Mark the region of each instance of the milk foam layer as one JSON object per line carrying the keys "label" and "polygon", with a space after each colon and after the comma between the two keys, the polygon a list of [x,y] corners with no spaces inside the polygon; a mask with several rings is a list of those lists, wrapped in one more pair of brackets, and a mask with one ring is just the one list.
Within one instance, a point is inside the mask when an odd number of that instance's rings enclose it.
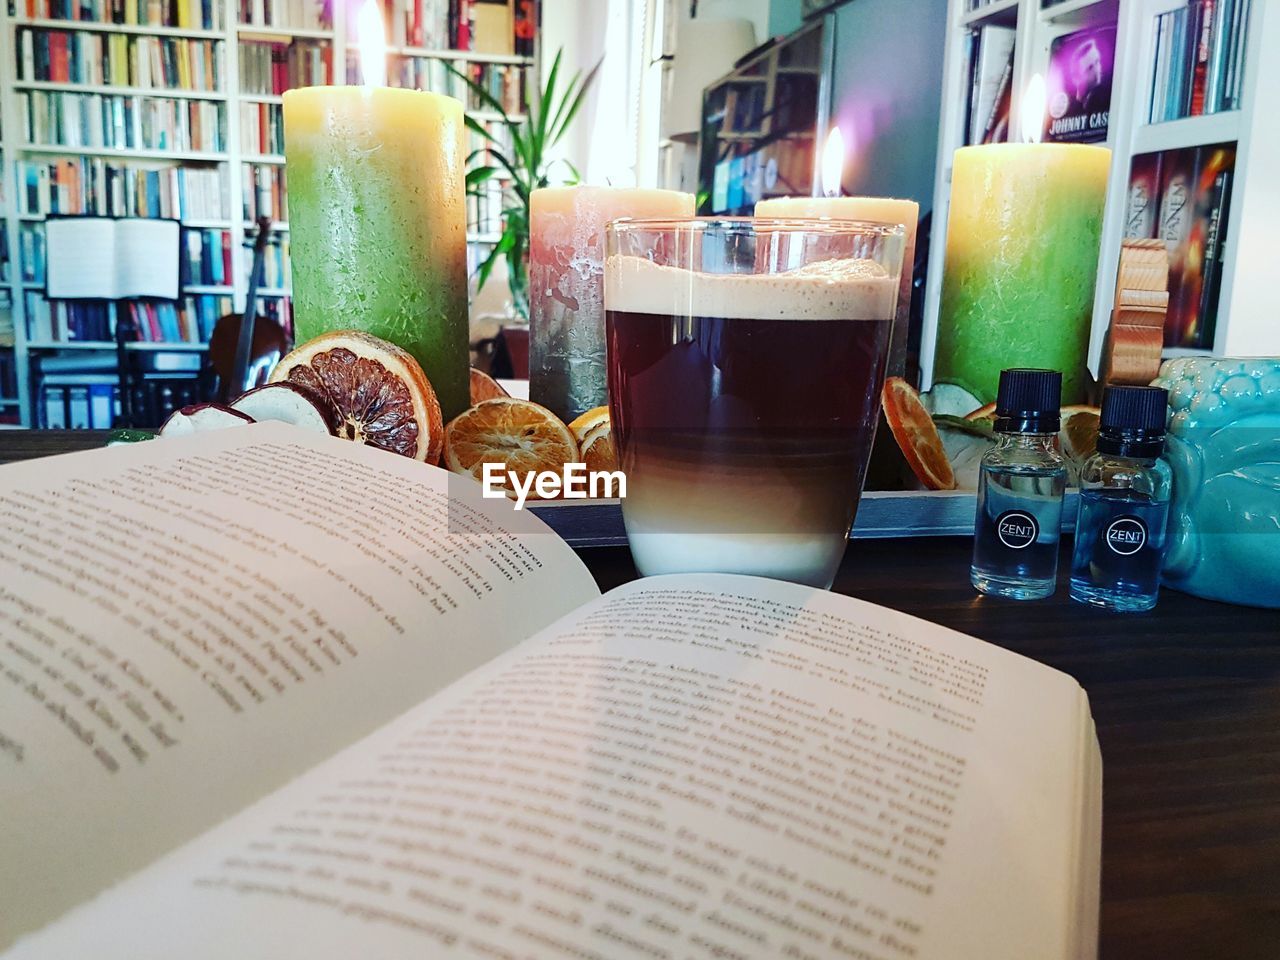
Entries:
{"label": "milk foam layer", "polygon": [[657,264],[640,257],[615,255],[607,260],[605,274],[605,301],[607,310],[641,314],[770,320],[891,319],[894,315],[899,281],[874,260],[846,259],[819,261],[790,272],[775,274],[710,274]]}

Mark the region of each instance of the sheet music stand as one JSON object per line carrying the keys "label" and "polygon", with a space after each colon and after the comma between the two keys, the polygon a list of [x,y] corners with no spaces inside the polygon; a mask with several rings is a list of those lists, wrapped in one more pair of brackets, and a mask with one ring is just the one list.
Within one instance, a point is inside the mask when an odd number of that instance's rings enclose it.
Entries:
{"label": "sheet music stand", "polygon": [[114,305],[116,346],[122,426],[135,426],[132,404],[132,358],[127,344],[137,341],[138,330],[129,309],[130,302],[155,300],[176,304],[180,294],[180,261],[181,229],[177,219],[86,216],[53,216],[46,218],[46,298],[74,302],[105,302]]}

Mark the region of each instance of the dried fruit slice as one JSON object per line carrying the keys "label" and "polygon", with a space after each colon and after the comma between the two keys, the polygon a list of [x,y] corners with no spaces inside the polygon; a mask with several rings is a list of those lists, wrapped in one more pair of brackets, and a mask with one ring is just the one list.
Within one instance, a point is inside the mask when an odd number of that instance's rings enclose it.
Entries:
{"label": "dried fruit slice", "polygon": [[1100,423],[1100,407],[1087,405],[1069,405],[1061,408],[1061,424],[1059,432],[1060,447],[1067,461],[1072,485],[1078,484],[1079,470],[1087,459],[1095,453]]}
{"label": "dried fruit slice", "polygon": [[891,430],[910,467],[917,477],[929,490],[954,490],[956,483],[952,467],[932,418],[921,403],[920,397],[913,387],[900,377],[890,377],[885,382],[882,392],[882,407]]}
{"label": "dried fruit slice", "polygon": [[488,399],[509,396],[508,392],[495,380],[486,373],[473,367],[470,370],[470,403],[474,405]]}
{"label": "dried fruit slice", "polygon": [[464,412],[449,423],[446,429],[444,464],[450,471],[483,480],[483,463],[496,463],[522,477],[530,471],[561,471],[564,464],[579,461],[578,445],[568,428],[548,409],[530,401],[506,397],[484,401]]}
{"label": "dried fruit slice", "polygon": [[589,472],[602,471],[614,471],[618,469],[616,453],[612,436],[610,423],[606,420],[589,431],[580,443],[581,461],[585,464]]}
{"label": "dried fruit slice", "polygon": [[270,377],[271,383],[292,382],[328,398],[337,408],[339,419],[336,435],[432,464],[438,461],[444,434],[440,407],[434,391],[417,361],[400,347],[360,331],[346,330],[326,334],[305,343],[282,358]]}
{"label": "dried fruit slice", "polygon": [[995,416],[996,406],[995,402],[991,402],[973,410],[964,416],[964,419],[971,422],[983,420],[994,422]]}
{"label": "dried fruit slice", "polygon": [[252,417],[256,422],[277,421],[288,423],[315,432],[334,435],[338,429],[339,419],[337,409],[329,398],[291,381],[265,384],[246,392],[231,403],[231,408]]}
{"label": "dried fruit slice", "polygon": [[195,433],[246,425],[255,422],[253,418],[247,414],[217,403],[209,403],[182,407],[175,411],[163,422],[157,436],[164,437],[183,436]]}
{"label": "dried fruit slice", "polygon": [[588,434],[601,424],[606,424],[610,423],[609,409],[607,405],[603,405],[591,409],[580,415],[568,424],[569,430],[580,445],[584,442]]}

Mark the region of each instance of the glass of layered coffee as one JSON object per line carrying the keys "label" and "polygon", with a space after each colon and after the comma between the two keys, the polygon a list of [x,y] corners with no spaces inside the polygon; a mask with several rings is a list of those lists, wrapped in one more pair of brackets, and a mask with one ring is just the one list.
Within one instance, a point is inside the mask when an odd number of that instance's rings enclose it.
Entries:
{"label": "glass of layered coffee", "polygon": [[902,263],[904,236],[901,226],[850,221],[729,219],[618,220],[608,226],[605,280],[609,397],[615,443],[627,486],[622,512],[636,566],[643,575],[682,572],[746,573],[829,587],[839,566],[857,506],[873,441]]}

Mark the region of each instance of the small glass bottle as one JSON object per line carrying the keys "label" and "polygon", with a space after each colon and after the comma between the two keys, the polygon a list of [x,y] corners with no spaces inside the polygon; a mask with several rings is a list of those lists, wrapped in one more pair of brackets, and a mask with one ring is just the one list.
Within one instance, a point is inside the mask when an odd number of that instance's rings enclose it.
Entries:
{"label": "small glass bottle", "polygon": [[976,589],[985,594],[1020,600],[1040,599],[1051,595],[1055,590],[1063,494],[1066,486],[1066,465],[1059,451],[1061,373],[1051,370],[1009,369],[1001,372],[996,408],[996,445],[983,456],[980,469],[971,582]]}
{"label": "small glass bottle", "polygon": [[1164,447],[1167,392],[1160,387],[1108,387],[1104,397],[1096,452],[1081,469],[1079,515],[1077,520],[1070,589],[1071,599],[1116,611],[1128,612],[1152,609],[1157,601],[1172,480],[1171,468],[1160,458]]}

